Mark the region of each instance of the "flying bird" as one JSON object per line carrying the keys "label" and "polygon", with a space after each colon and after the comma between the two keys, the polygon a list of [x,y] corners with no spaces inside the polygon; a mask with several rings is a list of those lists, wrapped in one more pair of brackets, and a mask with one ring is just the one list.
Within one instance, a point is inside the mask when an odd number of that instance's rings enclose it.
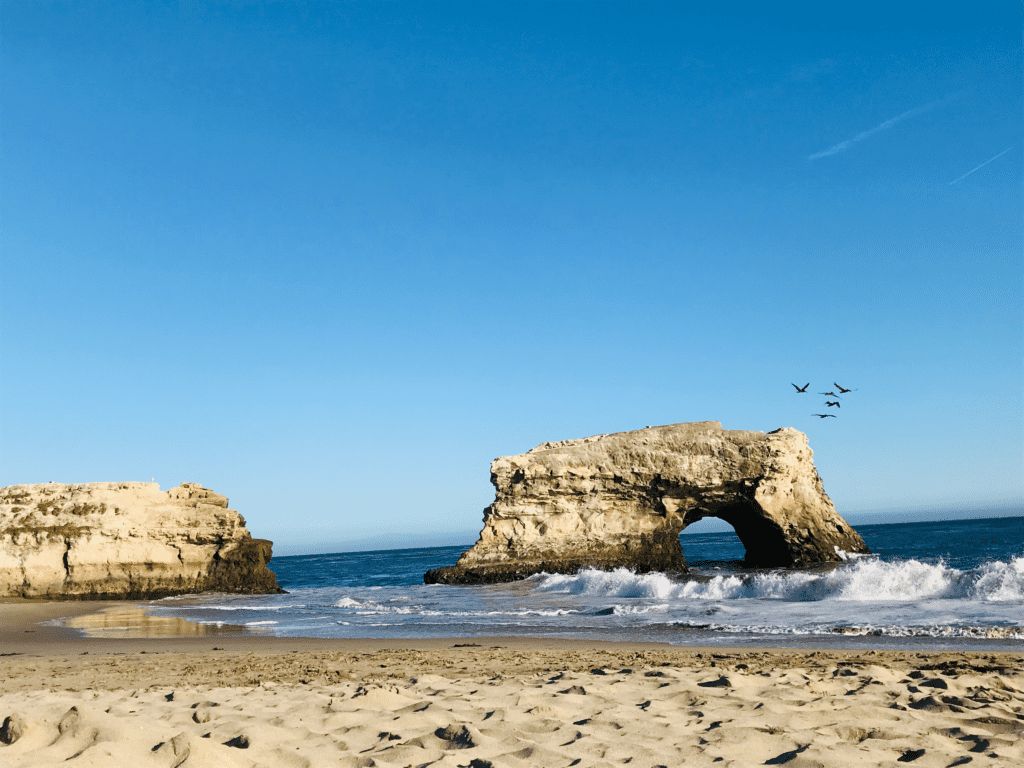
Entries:
{"label": "flying bird", "polygon": [[816,413],[811,415],[816,416],[821,418],[825,418],[829,417],[836,418],[836,416],[832,414],[818,414]]}
{"label": "flying bird", "polygon": [[831,397],[834,397],[838,399],[840,396],[835,393],[830,391],[831,392],[826,392],[818,393],[824,395]]}
{"label": "flying bird", "polygon": [[806,393],[809,386],[809,382],[805,384],[803,388],[798,387],[796,384],[791,384],[797,389],[795,390],[799,393]]}
{"label": "flying bird", "polygon": [[840,385],[837,384],[839,383],[834,383],[835,387],[842,393],[847,393],[851,391],[856,391],[856,390],[844,388]]}
{"label": "flying bird", "polygon": [[839,402],[826,401],[825,405],[831,407],[833,406],[838,407],[842,407],[841,406]]}

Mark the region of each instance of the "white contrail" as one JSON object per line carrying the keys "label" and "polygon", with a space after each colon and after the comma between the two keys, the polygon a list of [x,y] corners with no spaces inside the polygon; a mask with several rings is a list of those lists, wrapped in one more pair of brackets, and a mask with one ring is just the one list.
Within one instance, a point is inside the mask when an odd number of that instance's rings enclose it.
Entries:
{"label": "white contrail", "polygon": [[949,183],[950,186],[960,181],[1012,150],[1015,147],[1012,145],[993,157],[974,168],[955,180]]}
{"label": "white contrail", "polygon": [[848,140],[839,143],[827,149],[809,156],[807,160],[811,161],[836,154],[845,150],[855,143],[859,142],[879,132],[889,128],[910,117],[927,111],[949,99],[941,99],[910,110],[886,121],[873,128],[863,132]]}

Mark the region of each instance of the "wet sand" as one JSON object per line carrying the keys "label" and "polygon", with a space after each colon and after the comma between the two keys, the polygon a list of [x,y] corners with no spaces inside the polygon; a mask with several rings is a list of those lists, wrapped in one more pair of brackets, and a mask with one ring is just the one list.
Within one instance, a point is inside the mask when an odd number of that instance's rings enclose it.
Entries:
{"label": "wet sand", "polygon": [[[230,627],[200,629],[174,620],[150,620],[133,604],[2,602],[0,612],[0,765],[151,766],[544,766],[788,765],[1005,766],[1024,764],[1024,651],[976,653],[696,648],[656,644],[501,638],[405,640],[334,640],[273,638]],[[71,616],[94,637],[37,622]]]}

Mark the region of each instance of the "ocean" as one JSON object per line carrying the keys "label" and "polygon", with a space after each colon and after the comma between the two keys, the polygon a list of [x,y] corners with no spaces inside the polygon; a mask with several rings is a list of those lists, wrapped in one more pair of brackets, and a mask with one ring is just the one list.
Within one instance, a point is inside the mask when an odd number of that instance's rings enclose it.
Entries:
{"label": "ocean", "polygon": [[509,584],[472,586],[424,585],[421,578],[428,569],[453,564],[466,546],[276,557],[269,565],[288,594],[256,596],[214,594],[168,598],[150,603],[151,614],[217,625],[242,625],[252,632],[278,636],[346,638],[398,638],[522,636],[652,641],[684,645],[882,648],[949,650],[1020,649],[1024,643],[1024,517],[857,526],[874,555],[851,557],[838,565],[802,570],[742,568],[743,547],[733,532],[683,535],[681,541],[692,572],[688,575],[588,570],[572,576],[543,574]]}

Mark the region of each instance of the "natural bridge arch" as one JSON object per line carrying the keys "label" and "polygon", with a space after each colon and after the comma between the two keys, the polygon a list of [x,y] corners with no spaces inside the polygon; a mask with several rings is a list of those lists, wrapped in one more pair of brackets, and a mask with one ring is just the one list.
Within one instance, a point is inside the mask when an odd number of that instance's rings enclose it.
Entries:
{"label": "natural bridge arch", "polygon": [[803,434],[787,427],[770,433],[723,430],[717,421],[665,426],[541,445],[525,454],[495,459],[490,470],[497,497],[484,513],[484,526],[477,544],[461,556],[456,566],[432,570],[424,576],[426,582],[459,583],[509,581],[542,572],[572,573],[587,567],[607,569],[626,566],[639,572],[687,570],[679,535],[686,526],[706,517],[718,517],[732,526],[746,549],[745,564],[758,567],[798,567],[840,560],[839,551],[862,553],[869,551],[860,536],[837,514],[814,467],[812,453]]}

